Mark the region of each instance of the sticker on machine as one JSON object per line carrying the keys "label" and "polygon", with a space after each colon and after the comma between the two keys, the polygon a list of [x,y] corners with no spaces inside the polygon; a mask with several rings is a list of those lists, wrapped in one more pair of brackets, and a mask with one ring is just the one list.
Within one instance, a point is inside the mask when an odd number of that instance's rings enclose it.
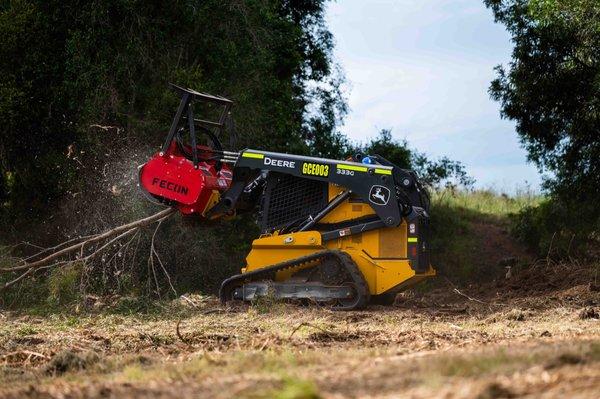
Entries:
{"label": "sticker on machine", "polygon": [[383,186],[377,185],[373,185],[370,190],[369,197],[370,202],[375,203],[373,204],[384,206],[382,205],[387,205],[390,197],[390,190]]}
{"label": "sticker on machine", "polygon": [[342,237],[347,236],[351,234],[351,230],[350,228],[347,228],[339,230],[339,236]]}

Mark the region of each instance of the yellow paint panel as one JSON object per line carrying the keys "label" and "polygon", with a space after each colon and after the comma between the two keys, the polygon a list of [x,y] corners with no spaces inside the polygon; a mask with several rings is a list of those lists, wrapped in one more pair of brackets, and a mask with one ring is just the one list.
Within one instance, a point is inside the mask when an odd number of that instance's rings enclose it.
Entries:
{"label": "yellow paint panel", "polygon": [[363,172],[367,172],[368,168],[366,167],[352,165],[338,164],[337,163],[337,168],[340,169],[355,171]]}
{"label": "yellow paint panel", "polygon": [[219,202],[220,198],[220,192],[216,190],[212,190],[211,196],[210,197],[203,211],[202,212],[202,216],[205,216],[208,210],[210,209]]}
{"label": "yellow paint panel", "polygon": [[377,263],[378,266],[376,280],[377,278],[377,294],[383,293],[415,276],[415,271],[411,268],[408,260],[378,260]]}
{"label": "yellow paint panel", "polygon": [[375,169],[375,173],[379,174],[388,175],[392,175],[392,171],[391,170],[381,169]]}
{"label": "yellow paint panel", "polygon": [[[407,238],[407,225],[403,222],[400,226],[392,228],[386,228],[364,232],[353,236],[342,237],[326,242],[322,242],[321,234],[316,231],[301,232],[278,235],[265,236],[254,241],[251,250],[246,259],[247,265],[243,272],[249,272],[289,260],[294,259],[327,249],[344,251],[352,257],[366,281],[372,295],[382,294],[392,289],[404,289],[418,283],[428,277],[435,275],[435,270],[431,266],[427,272],[416,274],[410,266],[410,262],[406,257],[407,242],[416,242],[416,237]],[[275,277],[277,281],[284,281],[288,279],[296,272],[305,268],[315,266],[313,262],[278,272]],[[333,212],[339,212],[339,217],[346,213],[346,221],[354,204],[345,203]],[[352,217],[357,213],[352,212]]]}
{"label": "yellow paint panel", "polygon": [[264,158],[264,154],[261,154],[249,152],[244,152],[243,154],[242,152],[242,157],[249,158],[262,159]]}

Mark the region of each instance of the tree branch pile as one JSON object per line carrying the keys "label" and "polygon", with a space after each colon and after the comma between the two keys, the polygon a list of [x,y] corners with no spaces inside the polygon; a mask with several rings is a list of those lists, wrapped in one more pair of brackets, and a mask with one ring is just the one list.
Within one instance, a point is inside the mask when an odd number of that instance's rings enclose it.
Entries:
{"label": "tree branch pile", "polygon": [[[17,260],[15,266],[0,268],[0,274],[18,274],[15,278],[0,286],[0,291],[7,289],[38,271],[67,265],[76,262],[87,263],[102,254],[114,244],[125,238],[133,235],[145,226],[158,222],[157,230],[161,223],[175,212],[175,208],[169,208],[147,217],[113,228],[102,233],[74,238],[61,243],[53,247],[44,249],[33,255],[23,259]],[[151,250],[158,257],[152,244]]]}

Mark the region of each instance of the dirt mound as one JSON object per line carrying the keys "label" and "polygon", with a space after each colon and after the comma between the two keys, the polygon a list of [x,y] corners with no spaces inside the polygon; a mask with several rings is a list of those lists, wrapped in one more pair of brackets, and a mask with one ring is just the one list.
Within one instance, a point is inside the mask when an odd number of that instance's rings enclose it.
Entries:
{"label": "dirt mound", "polygon": [[61,375],[67,372],[83,370],[98,362],[100,358],[98,354],[91,351],[87,351],[80,353],[70,350],[63,350],[52,357],[48,363],[43,368],[43,370],[46,374],[54,376]]}

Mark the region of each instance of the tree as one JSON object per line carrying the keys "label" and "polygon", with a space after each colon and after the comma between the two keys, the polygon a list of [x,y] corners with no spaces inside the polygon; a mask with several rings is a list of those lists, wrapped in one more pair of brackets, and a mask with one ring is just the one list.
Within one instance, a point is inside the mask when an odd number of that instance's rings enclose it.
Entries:
{"label": "tree", "polygon": [[402,141],[394,140],[391,133],[391,129],[381,129],[377,137],[370,139],[367,144],[358,151],[368,155],[370,154],[379,155],[401,168],[410,169],[412,166],[411,157],[412,159],[412,153],[406,141]]}
{"label": "tree", "polygon": [[[123,147],[132,147],[140,143],[158,144],[163,138],[178,100],[166,87],[169,82],[228,97],[236,102],[234,114],[240,132],[238,145],[299,153],[332,154],[343,141],[336,127],[347,108],[340,91],[341,78],[332,62],[333,39],[324,22],[325,1],[285,0],[179,0],[168,2],[128,0],[102,0],[91,2],[71,0],[8,0],[0,5],[0,144],[0,212],[30,214],[32,210],[42,210],[70,189],[75,191],[82,166],[68,156],[72,151],[101,155]],[[112,142],[98,129],[90,129],[91,125],[112,126],[122,140]]]}
{"label": "tree", "polygon": [[514,47],[511,63],[507,67],[497,66],[497,77],[490,86],[491,97],[500,102],[502,116],[515,121],[520,138],[528,152],[529,159],[535,162],[541,170],[550,171],[554,176],[545,181],[545,187],[549,190],[550,198],[539,207],[525,210],[516,217],[514,229],[518,237],[540,252],[548,255],[552,249],[555,256],[587,255],[593,254],[598,245],[598,231],[600,227],[600,209],[597,205],[600,194],[600,3],[596,0],[485,0],[486,5],[493,10],[496,20],[505,25],[512,36]]}
{"label": "tree", "polygon": [[472,187],[475,181],[472,177],[468,175],[463,164],[445,157],[434,160],[430,159],[426,154],[411,149],[406,141],[395,140],[392,136],[391,129],[382,129],[376,137],[371,139],[364,145],[355,147],[354,152],[362,153],[368,155],[379,155],[401,168],[414,170],[419,176],[422,183],[433,188],[437,188],[441,185],[459,185],[466,188]]}
{"label": "tree", "polygon": [[600,4],[597,0],[485,0],[485,4],[494,12],[496,21],[504,24],[512,36],[514,48],[510,65],[496,67],[497,77],[491,84],[490,91],[492,98],[500,102],[502,116],[516,122],[517,131],[531,159],[540,169],[552,172],[555,178],[546,181],[546,186],[554,193],[573,202],[582,201],[595,201],[600,199]]}

